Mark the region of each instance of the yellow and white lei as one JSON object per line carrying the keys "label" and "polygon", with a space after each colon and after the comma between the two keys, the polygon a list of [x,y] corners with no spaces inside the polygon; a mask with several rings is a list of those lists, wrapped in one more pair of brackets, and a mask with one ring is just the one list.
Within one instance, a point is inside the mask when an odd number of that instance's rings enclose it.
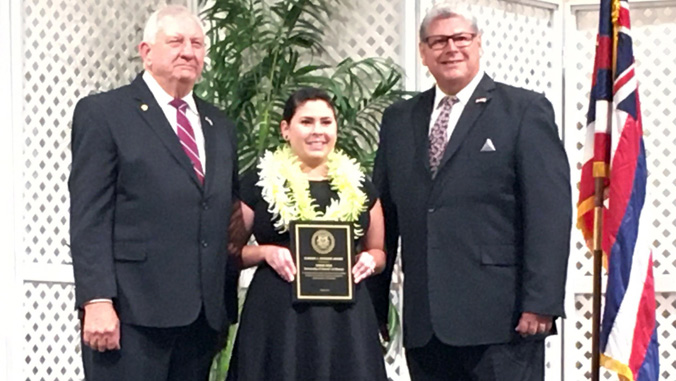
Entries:
{"label": "yellow and white lei", "polygon": [[274,227],[281,233],[286,232],[291,221],[298,220],[304,221],[313,220],[321,220],[354,222],[354,232],[357,237],[363,235],[363,231],[357,224],[358,217],[366,208],[367,197],[360,187],[364,180],[364,174],[355,160],[339,151],[335,150],[329,154],[327,165],[331,189],[337,192],[338,200],[332,199],[330,204],[323,213],[318,211],[309,189],[310,185],[307,175],[302,172],[300,162],[289,146],[285,145],[272,152],[267,150],[258,165],[260,181],[256,184],[262,188],[262,197],[269,205],[268,210],[273,216]]}

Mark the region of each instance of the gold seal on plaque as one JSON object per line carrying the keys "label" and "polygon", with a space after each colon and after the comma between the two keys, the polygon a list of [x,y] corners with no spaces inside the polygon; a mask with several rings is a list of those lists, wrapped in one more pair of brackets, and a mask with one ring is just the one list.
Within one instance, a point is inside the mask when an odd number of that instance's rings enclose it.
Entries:
{"label": "gold seal on plaque", "polygon": [[335,245],[335,239],[332,233],[327,230],[321,229],[315,232],[312,236],[311,241],[312,248],[319,254],[326,254],[330,252],[334,249]]}

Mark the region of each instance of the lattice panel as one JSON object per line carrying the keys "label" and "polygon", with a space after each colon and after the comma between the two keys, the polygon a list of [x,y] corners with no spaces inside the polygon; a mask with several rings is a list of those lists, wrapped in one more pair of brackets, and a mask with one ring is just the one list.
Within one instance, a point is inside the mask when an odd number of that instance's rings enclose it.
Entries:
{"label": "lattice panel", "polygon": [[24,200],[25,254],[23,261],[42,263],[69,263],[68,234],[68,192],[66,182],[69,174],[70,154],[70,123],[75,102],[82,96],[128,83],[141,68],[136,52],[136,46],[141,39],[143,23],[158,2],[164,5],[165,1],[123,0],[92,0],[82,1],[60,0],[24,0],[23,4],[24,50],[23,64],[24,114]]}
{"label": "lattice panel", "polygon": [[[552,81],[560,81],[559,64],[554,60],[560,60],[560,55],[555,38],[560,38],[560,31],[554,29],[553,23],[554,11],[549,8],[498,0],[459,0],[451,3],[457,10],[465,10],[476,17],[482,36],[482,44],[483,52],[481,64],[483,68],[494,80],[521,87],[546,93],[552,103],[556,103],[559,97],[551,91],[559,85]],[[427,89],[434,84],[434,80],[428,73],[427,68],[421,65],[419,89]],[[442,1],[421,0],[421,22],[427,10],[434,4],[448,2]]]}
{"label": "lattice panel", "polygon": [[326,57],[330,63],[337,63],[346,58],[359,59],[369,57],[391,58],[397,64],[403,65],[401,54],[401,44],[402,38],[401,33],[404,17],[402,0],[374,0],[370,1],[344,0],[341,6],[334,9],[326,34]]}
{"label": "lattice panel", "polygon": [[25,283],[23,290],[24,303],[23,307],[24,321],[24,376],[26,381],[35,380],[56,381],[79,380],[83,379],[81,356],[80,351],[79,320],[73,306],[74,292],[74,286],[56,283],[51,284],[41,283]]}
{"label": "lattice panel", "polygon": [[[636,3],[632,3],[631,17],[636,65],[636,74],[639,84],[644,133],[644,139],[649,173],[648,184],[648,199],[654,206],[653,230],[655,237],[653,244],[654,268],[655,275],[676,275],[676,216],[674,212],[676,204],[676,135],[673,130],[676,125],[676,80],[673,64],[676,60],[676,40],[675,7],[638,8]],[[567,54],[567,80],[574,84],[567,87],[566,132],[566,142],[573,178],[579,181],[582,155],[585,137],[586,119],[594,57],[594,43],[597,32],[598,11],[577,11],[575,15],[577,29],[566,34],[573,41],[568,47],[577,54]],[[576,261],[576,268],[582,276],[592,274],[592,256],[585,247],[580,232],[574,231],[575,240],[571,254]],[[574,195],[577,200],[577,189],[574,187]]]}
{"label": "lattice panel", "polygon": [[400,254],[396,259],[393,271],[390,295],[391,302],[394,306],[399,317],[399,329],[392,338],[392,343],[388,351],[385,356],[385,362],[387,374],[390,381],[406,381],[410,379],[408,375],[408,370],[403,347],[402,316],[403,318],[403,275],[401,271],[401,258]]}
{"label": "lattice panel", "polygon": [[[567,371],[573,369],[574,374],[566,373],[565,380],[586,380],[591,378],[591,334],[592,299],[591,294],[580,294],[575,296],[575,313],[568,317],[574,323],[569,325],[565,335],[574,335],[576,349],[574,359],[565,359],[567,363],[574,362],[574,367],[567,367]],[[676,317],[673,312],[676,308],[676,293],[659,293],[656,295],[657,309],[656,313],[658,328],[659,351],[661,355],[660,362],[660,380],[676,380]],[[617,380],[615,373],[601,368],[601,380]],[[574,327],[572,333],[570,327]]]}

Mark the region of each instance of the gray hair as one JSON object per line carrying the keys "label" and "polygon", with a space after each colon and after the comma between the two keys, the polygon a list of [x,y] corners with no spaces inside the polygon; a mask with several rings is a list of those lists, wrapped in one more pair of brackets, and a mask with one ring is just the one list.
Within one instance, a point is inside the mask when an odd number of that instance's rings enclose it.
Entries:
{"label": "gray hair", "polygon": [[192,12],[184,6],[180,5],[167,5],[157,10],[150,15],[145,26],[143,36],[143,41],[149,43],[154,43],[159,29],[162,22],[165,18],[170,17],[174,18],[177,17],[191,17],[203,31],[201,20]]}
{"label": "gray hair", "polygon": [[441,3],[434,6],[427,12],[421,23],[419,31],[419,37],[421,42],[424,41],[427,36],[427,29],[432,22],[438,19],[444,19],[454,17],[459,17],[471,22],[471,27],[474,33],[479,33],[479,30],[476,18],[466,11],[454,9],[450,4]]}

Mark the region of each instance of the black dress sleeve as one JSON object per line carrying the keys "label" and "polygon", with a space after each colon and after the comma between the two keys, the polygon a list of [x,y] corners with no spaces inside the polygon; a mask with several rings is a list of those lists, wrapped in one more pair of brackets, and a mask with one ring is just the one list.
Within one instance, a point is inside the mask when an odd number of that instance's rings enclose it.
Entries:
{"label": "black dress sleeve", "polygon": [[249,170],[241,176],[239,185],[240,189],[239,194],[241,200],[248,206],[252,209],[255,209],[256,204],[260,201],[262,197],[261,192],[261,188],[256,185],[259,180],[258,172],[255,170]]}
{"label": "black dress sleeve", "polygon": [[375,186],[370,180],[366,179],[363,184],[362,186],[362,190],[366,193],[367,197],[367,210],[370,210],[378,199],[378,194],[377,190]]}

